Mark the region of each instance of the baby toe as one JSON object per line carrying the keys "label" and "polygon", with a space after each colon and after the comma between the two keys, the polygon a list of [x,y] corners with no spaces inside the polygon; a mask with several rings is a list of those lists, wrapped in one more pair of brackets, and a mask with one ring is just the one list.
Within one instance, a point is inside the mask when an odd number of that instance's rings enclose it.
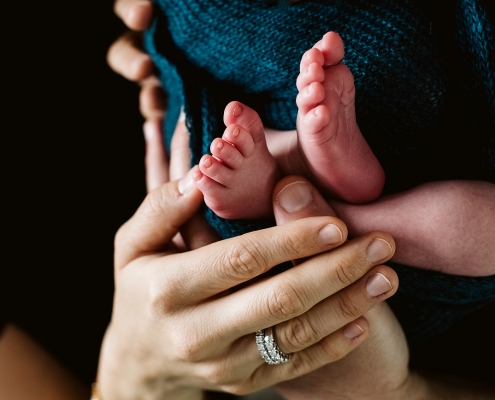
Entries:
{"label": "baby toe", "polygon": [[322,65],[314,62],[307,66],[307,68],[302,71],[299,75],[296,81],[296,85],[299,91],[303,90],[309,85],[313,82],[322,82],[325,78],[325,73]]}
{"label": "baby toe", "polygon": [[228,141],[224,140],[220,138],[216,138],[211,144],[210,149],[212,155],[220,159],[221,159],[222,163],[231,169],[238,169],[242,167],[244,157],[240,152],[233,144]]}
{"label": "baby toe", "polygon": [[258,142],[264,140],[264,129],[263,124],[257,112],[248,106],[237,101],[233,101],[226,106],[224,113],[224,122],[226,126],[234,124],[240,125],[252,135],[254,142]]}
{"label": "baby toe", "polygon": [[232,144],[239,152],[243,157],[250,157],[253,153],[255,149],[255,145],[253,137],[250,132],[239,125],[234,124],[227,127],[222,137],[226,141]]}
{"label": "baby toe", "polygon": [[315,108],[318,104],[324,100],[325,96],[325,92],[322,84],[318,82],[313,82],[298,93],[296,99],[296,103],[298,107],[300,112],[304,114],[308,113],[311,109]]}
{"label": "baby toe", "polygon": [[199,163],[199,169],[201,173],[218,183],[226,187],[230,186],[233,180],[234,172],[231,170],[219,160],[212,156],[208,155],[204,155],[201,159]]}

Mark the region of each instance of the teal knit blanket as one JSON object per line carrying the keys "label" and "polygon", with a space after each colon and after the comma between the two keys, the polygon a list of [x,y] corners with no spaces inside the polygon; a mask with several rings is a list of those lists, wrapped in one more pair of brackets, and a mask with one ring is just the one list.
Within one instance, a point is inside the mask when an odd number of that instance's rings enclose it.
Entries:
{"label": "teal knit blanket", "polygon": [[[354,75],[356,88],[356,113],[360,129],[384,168],[387,179],[385,194],[398,192],[428,181],[448,179],[477,179],[495,182],[495,35],[491,0],[454,0],[446,7],[424,0],[323,0],[303,1],[293,4],[286,1],[226,0],[156,0],[156,17],[145,37],[145,45],[156,64],[169,99],[169,108],[165,125],[166,140],[169,144],[181,107],[186,111],[186,120],[191,136],[192,164],[196,164],[204,153],[208,153],[211,141],[223,133],[222,111],[229,101],[238,100],[257,110],[266,126],[281,130],[295,129],[297,90],[295,84],[302,54],[329,30],[338,32],[344,40],[346,52],[344,60]],[[495,277],[481,278],[452,277],[395,265],[401,281],[400,291],[391,302],[411,341],[424,339],[441,331],[467,313],[495,299]],[[224,238],[273,225],[274,220],[226,221],[205,209],[207,219]],[[427,280],[435,284],[430,288],[417,284]]]}

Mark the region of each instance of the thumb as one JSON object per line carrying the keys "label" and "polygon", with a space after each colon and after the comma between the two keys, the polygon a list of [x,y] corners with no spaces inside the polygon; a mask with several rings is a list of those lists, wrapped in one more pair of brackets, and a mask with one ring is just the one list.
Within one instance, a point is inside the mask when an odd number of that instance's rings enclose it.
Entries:
{"label": "thumb", "polygon": [[162,251],[171,244],[171,240],[179,230],[196,212],[199,208],[203,198],[202,194],[195,186],[193,180],[197,167],[193,167],[181,180],[165,184],[150,192],[136,212],[117,232],[115,240],[115,266],[117,270],[122,268],[131,261],[142,255]]}

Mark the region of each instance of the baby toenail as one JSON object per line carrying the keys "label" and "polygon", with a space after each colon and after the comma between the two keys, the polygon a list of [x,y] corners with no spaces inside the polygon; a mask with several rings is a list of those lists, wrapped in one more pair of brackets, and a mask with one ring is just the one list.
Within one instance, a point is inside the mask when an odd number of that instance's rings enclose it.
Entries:
{"label": "baby toenail", "polygon": [[243,110],[242,106],[238,105],[236,105],[233,111],[233,116],[236,117],[240,116],[241,115]]}
{"label": "baby toenail", "polygon": [[219,141],[216,146],[216,148],[220,150],[221,149],[225,146],[224,145],[223,141]]}
{"label": "baby toenail", "polygon": [[308,85],[310,86],[307,86],[306,91],[308,94],[312,92],[312,85]]}
{"label": "baby toenail", "polygon": [[212,163],[213,162],[209,159],[207,159],[203,162],[203,166],[206,168],[207,168],[211,167]]}
{"label": "baby toenail", "polygon": [[232,135],[234,137],[238,137],[240,133],[239,127],[238,129],[237,127],[233,130]]}

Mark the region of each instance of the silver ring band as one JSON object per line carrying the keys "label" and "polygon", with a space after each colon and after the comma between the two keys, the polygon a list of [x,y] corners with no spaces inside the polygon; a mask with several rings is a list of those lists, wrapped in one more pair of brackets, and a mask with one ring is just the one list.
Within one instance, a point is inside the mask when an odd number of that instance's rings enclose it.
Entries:
{"label": "silver ring band", "polygon": [[276,343],[273,335],[273,331],[272,327],[255,332],[256,334],[256,341],[257,347],[262,357],[266,363],[273,365],[289,362],[291,355],[282,352]]}

